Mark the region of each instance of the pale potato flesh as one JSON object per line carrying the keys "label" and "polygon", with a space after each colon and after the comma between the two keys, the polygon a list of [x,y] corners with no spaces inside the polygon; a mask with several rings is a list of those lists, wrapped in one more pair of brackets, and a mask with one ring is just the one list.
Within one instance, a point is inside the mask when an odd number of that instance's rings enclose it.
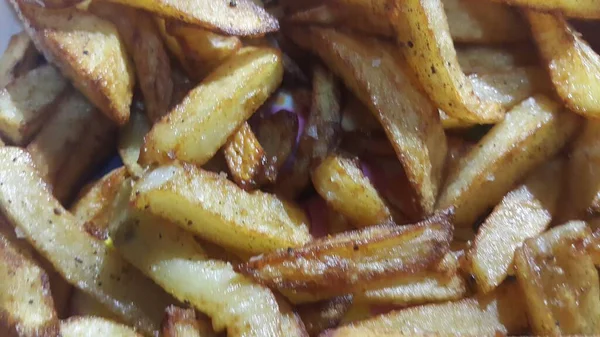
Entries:
{"label": "pale potato flesh", "polygon": [[190,166],[169,165],[157,168],[147,173],[136,183],[132,197],[135,207],[170,220],[185,229],[193,232],[208,240],[236,250],[253,254],[259,254],[277,249],[301,246],[312,239],[308,231],[308,222],[304,213],[300,208],[273,195],[258,191],[250,193],[244,191],[220,175]]}
{"label": "pale potato flesh", "polygon": [[0,132],[4,138],[17,145],[24,145],[37,133],[51,114],[55,104],[68,84],[67,80],[61,76],[57,69],[49,65],[45,65],[31,71],[0,89]]}
{"label": "pale potato flesh", "polygon": [[472,151],[466,155],[457,169],[448,179],[438,201],[438,210],[455,206],[455,225],[459,227],[469,227],[490,207],[495,206],[512,188],[514,184],[539,164],[552,157],[565,145],[580,125],[578,116],[568,111],[563,111],[560,105],[544,96],[535,96],[524,101],[512,109],[503,121],[492,128]]}
{"label": "pale potato flesh", "polygon": [[88,294],[78,289],[74,289],[71,294],[69,301],[69,309],[68,316],[92,316],[107,319],[116,322],[122,323],[122,320],[104,305]]}
{"label": "pale potato flesh", "polygon": [[55,64],[92,103],[117,124],[124,125],[129,118],[129,111],[132,99],[135,79],[133,73],[133,69],[119,36],[117,29],[110,23],[88,12],[72,8],[60,10],[50,10],[34,5],[29,4],[22,0],[11,0],[27,31],[38,48],[50,62]]}
{"label": "pale potato flesh", "polygon": [[119,132],[118,149],[119,154],[125,166],[130,174],[134,176],[140,176],[143,174],[144,168],[138,163],[141,151],[144,144],[144,138],[150,130],[152,125],[148,117],[143,112],[138,109],[132,109],[130,119],[128,123],[125,127],[121,128]]}
{"label": "pale potato flesh", "polygon": [[24,31],[12,36],[8,43],[6,49],[0,58],[0,88],[3,88],[15,79],[34,69],[38,63],[40,56],[28,35]]}
{"label": "pale potato flesh", "polygon": [[[541,56],[546,65],[556,91],[568,108],[589,118],[598,118],[600,114],[600,57],[567,22],[565,18],[559,14],[542,13],[533,11],[525,11]],[[597,9],[600,13],[600,3],[596,3]]]}
{"label": "pale potato flesh", "polygon": [[282,82],[283,70],[280,54],[275,49],[247,47],[221,65],[198,86],[190,92],[184,100],[159,122],[155,124],[146,138],[141,160],[145,163],[164,163],[176,159],[201,165],[207,162],[239,127],[261,106]]}
{"label": "pale potato flesh", "polygon": [[60,321],[60,333],[62,337],[93,337],[100,336],[123,337],[141,337],[141,335],[137,333],[131,328],[121,324],[116,323],[106,319],[87,316],[89,317],[72,317],[66,320]]}
{"label": "pale potato flesh", "polygon": [[332,208],[349,219],[355,226],[364,227],[379,224],[391,219],[391,214],[390,210],[378,192],[369,180],[362,172],[357,159],[351,159],[333,155],[328,157],[318,166],[313,170],[312,179],[314,186],[317,191],[327,202]]}
{"label": "pale potato flesh", "polygon": [[74,216],[69,213],[54,199],[37,173],[31,158],[24,150],[12,147],[5,147],[0,149],[0,207],[12,225],[19,229],[31,245],[52,263],[55,268],[68,282],[91,295],[124,320],[148,334],[158,331],[163,310],[172,300],[166,293],[126,262],[115,252],[106,247],[102,241],[97,240],[80,228]]}
{"label": "pale potato flesh", "polygon": [[162,337],[216,337],[216,333],[213,331],[209,321],[203,317],[197,317],[196,313],[194,309],[183,309],[175,306],[171,306],[166,309],[162,325]]}
{"label": "pale potato flesh", "polygon": [[458,46],[456,47],[458,61],[464,73],[468,75],[474,73],[478,73],[482,74],[500,72],[508,72],[516,68],[535,66],[538,62],[538,58],[535,50],[533,46],[529,44],[517,44],[513,46]]}
{"label": "pale potato flesh", "polygon": [[557,210],[559,196],[561,192],[564,163],[560,159],[546,164],[535,172],[520,186],[508,193],[496,207],[491,214],[480,227],[472,247],[467,253],[471,273],[475,278],[478,288],[485,293],[490,292],[503,282],[513,264],[514,252],[527,239],[541,234],[551,222]]}
{"label": "pale potato flesh", "polygon": [[425,90],[429,95],[434,103],[451,117],[461,120],[482,124],[498,122],[503,119],[505,111],[498,103],[486,101],[477,96],[467,78],[462,71],[458,62],[452,39],[449,33],[448,23],[441,0],[397,0],[392,3],[388,16],[391,21],[402,51]]}
{"label": "pale potato flesh", "polygon": [[411,73],[394,47],[378,41],[345,34],[329,29],[309,28],[299,28],[288,32],[293,41],[319,55],[332,71],[338,75],[358,98],[363,102],[381,123],[389,140],[392,144],[400,161],[417,196],[417,202],[423,215],[431,214],[437,196],[446,154],[446,143],[438,112],[426,96],[416,88]]}

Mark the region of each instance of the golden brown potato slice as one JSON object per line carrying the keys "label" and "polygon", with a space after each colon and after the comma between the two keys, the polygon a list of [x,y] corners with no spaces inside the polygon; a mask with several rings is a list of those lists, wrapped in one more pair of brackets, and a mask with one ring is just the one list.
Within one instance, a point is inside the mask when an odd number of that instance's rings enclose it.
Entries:
{"label": "golden brown potato slice", "polygon": [[0,208],[12,225],[19,229],[34,248],[47,258],[68,282],[89,294],[109,308],[122,319],[148,334],[158,331],[163,310],[172,300],[166,293],[119,257],[117,253],[107,248],[103,242],[95,239],[83,230],[78,224],[76,218],[65,210],[46,188],[42,179],[38,174],[31,158],[24,150],[12,147],[0,148],[0,183]]}
{"label": "golden brown potato slice", "polygon": [[75,202],[70,211],[77,219],[81,228],[100,240],[104,240],[108,239],[108,229],[112,215],[113,201],[122,185],[128,177],[128,171],[123,167],[112,171],[96,182]]}
{"label": "golden brown potato slice", "polygon": [[365,227],[379,224],[391,219],[391,211],[370,181],[362,172],[357,159],[351,159],[333,155],[326,158],[314,170],[312,176],[313,185],[317,191],[327,202],[333,209],[347,217],[356,227]]}
{"label": "golden brown potato slice", "polygon": [[396,280],[384,282],[385,286],[369,285],[365,291],[354,293],[354,301],[358,303],[365,303],[385,305],[404,306],[409,306],[418,304],[456,300],[464,297],[467,293],[467,285],[465,280],[458,274],[459,262],[453,253],[448,253],[439,263],[428,271],[423,272],[408,276],[401,276]]}
{"label": "golden brown potato slice", "polygon": [[257,36],[276,31],[280,28],[278,21],[263,8],[255,4],[250,0],[221,1],[205,0],[101,0],[120,3],[152,12],[162,17],[166,17],[192,24],[222,34],[244,36]]}
{"label": "golden brown potato slice", "polygon": [[117,248],[124,257],[178,299],[189,303],[212,318],[213,327],[217,333],[227,328],[228,336],[234,337],[249,336],[283,336],[297,337],[283,333],[284,315],[273,294],[268,288],[254,283],[243,275],[235,272],[230,264],[219,260],[212,260],[207,257],[198,243],[185,231],[172,224],[141,214],[131,213],[128,208],[129,187],[125,184],[118,201],[119,205],[111,236]]}
{"label": "golden brown potato slice", "polygon": [[[178,61],[180,66],[189,74],[193,72],[184,53],[181,45],[179,41],[167,31],[167,27],[168,19],[163,18],[161,17],[155,16],[154,19],[159,33],[162,38],[164,44],[167,48],[173,58],[174,58]],[[174,81],[175,88],[174,89],[176,92],[176,82]],[[173,71],[175,72],[177,68],[174,68]],[[173,94],[175,95],[175,91]]]}
{"label": "golden brown potato slice", "polygon": [[106,306],[99,302],[93,297],[78,289],[74,289],[70,298],[68,317],[75,316],[91,316],[103,318],[117,322],[122,323],[118,316],[109,310]]}
{"label": "golden brown potato slice", "polygon": [[[517,284],[513,282],[503,285],[493,293],[460,300],[460,301],[411,307],[357,322],[349,326],[340,328],[332,332],[331,336],[399,336],[397,334],[404,334],[408,336],[417,334],[431,336],[437,335],[494,336],[498,333],[503,334],[518,334],[527,332],[528,325],[523,297]],[[366,335],[358,334],[375,330],[376,334]]]}
{"label": "golden brown potato slice", "polygon": [[571,146],[571,150],[569,154],[568,170],[566,175],[565,194],[562,199],[563,205],[561,208],[561,219],[582,219],[589,215],[600,213],[600,165],[600,125],[600,121],[590,119],[586,121],[581,133]]}
{"label": "golden brown potato slice", "polygon": [[171,77],[171,71],[170,60],[155,22],[151,15],[143,11],[120,5],[97,2],[93,2],[89,9],[93,13],[111,22],[115,25],[134,64],[138,84],[144,98],[145,110],[150,120],[154,122],[159,120],[169,111],[173,90],[173,83]]}
{"label": "golden brown potato slice", "polygon": [[112,120],[120,125],[124,125],[129,118],[129,112],[134,84],[133,68],[126,53],[116,28],[110,23],[88,12],[73,8],[58,10],[51,10],[28,3],[24,0],[11,0],[24,25],[26,30],[32,38],[37,47],[49,61],[57,65],[66,77],[95,105]]}
{"label": "golden brown potato slice", "polygon": [[208,74],[237,52],[242,46],[241,40],[235,36],[227,36],[221,35],[193,26],[172,20],[167,22],[166,30],[172,36],[177,39],[188,62],[188,65],[194,68],[188,69],[192,72],[190,75],[195,78],[201,80]]}
{"label": "golden brown potato slice", "polygon": [[576,115],[568,111],[563,111],[560,105],[544,96],[536,96],[526,100],[512,109],[503,121],[490,130],[473,150],[463,158],[460,165],[448,179],[445,187],[438,201],[438,209],[444,209],[450,206],[456,206],[455,225],[465,227],[473,225],[477,218],[500,201],[502,197],[512,189],[513,185],[539,164],[552,157],[564,146],[578,128],[580,120]]}
{"label": "golden brown potato slice", "polygon": [[140,176],[143,174],[144,168],[138,163],[141,150],[144,144],[144,137],[147,135],[151,128],[151,123],[147,116],[140,109],[132,108],[130,119],[127,125],[119,130],[118,151],[121,158],[129,173],[134,176]]}
{"label": "golden brown potato slice", "polygon": [[598,273],[591,258],[582,247],[582,243],[590,234],[590,230],[584,222],[572,222],[561,226],[557,227],[535,238],[528,239],[515,253],[516,275],[524,292],[533,333],[540,335],[597,335],[600,331],[600,292]]}
{"label": "golden brown potato slice", "polygon": [[[278,180],[279,173],[288,159],[293,153],[297,139],[299,124],[298,117],[292,113],[287,111],[280,111],[272,115],[262,118],[258,124],[256,136],[258,141],[264,149],[267,161],[265,167],[264,176],[267,181],[274,183]],[[297,163],[298,159],[294,158],[293,166],[303,165],[301,163]],[[297,170],[294,166],[291,170]],[[292,199],[290,195],[285,195]]]}
{"label": "golden brown potato slice", "polygon": [[589,221],[590,226],[594,231],[592,235],[585,240],[586,250],[593,260],[594,264],[598,267],[600,266],[600,231],[598,228],[598,220],[594,221]]}
{"label": "golden brown potato slice", "polygon": [[108,119],[89,103],[85,97],[73,89],[69,89],[54,106],[55,112],[39,133],[29,144],[27,148],[40,174],[56,198],[65,204],[69,202],[86,178],[113,153],[112,147],[114,143],[115,127]]}
{"label": "golden brown potato slice", "polygon": [[87,316],[89,317],[72,317],[66,320],[60,321],[60,335],[63,337],[91,337],[100,336],[123,337],[140,337],[142,336],[128,326],[116,323],[106,319],[102,318]]}
{"label": "golden brown potato slice", "polygon": [[297,306],[297,310],[305,326],[307,331],[310,336],[318,336],[321,332],[331,328],[337,327],[352,304],[352,296],[346,295],[317,303],[313,303]]}
{"label": "golden brown potato slice", "polygon": [[398,0],[392,3],[388,14],[393,26],[402,51],[424,88],[436,105],[451,117],[461,120],[482,124],[498,122],[503,119],[505,111],[498,103],[483,100],[474,93],[472,86],[460,67],[449,31],[448,24],[441,0]]}
{"label": "golden brown potato slice", "polygon": [[562,185],[563,168],[564,164],[561,160],[554,160],[537,170],[520,186],[508,193],[496,207],[479,229],[472,247],[467,253],[470,272],[474,277],[480,290],[486,293],[492,291],[504,281],[513,265],[515,251],[527,239],[541,234],[551,222],[557,210],[557,204]]}
{"label": "golden brown potato slice", "polygon": [[441,260],[447,251],[452,234],[451,213],[440,213],[416,225],[398,226],[392,223],[370,227],[355,231],[315,240],[302,247],[282,249],[269,254],[253,257],[246,263],[237,266],[238,270],[258,281],[274,288],[314,293],[324,292],[330,295],[341,295],[365,289],[369,282],[390,280],[400,275],[410,275],[427,269]]}
{"label": "golden brown potato slice", "polygon": [[207,162],[226,142],[230,135],[242,125],[281,83],[283,72],[280,55],[277,51],[269,48],[261,48],[247,47],[229,59],[207,77],[200,85],[190,92],[184,100],[159,122],[155,124],[146,138],[141,160],[146,164],[155,162],[164,163],[175,158],[201,165]]}
{"label": "golden brown potato slice", "polygon": [[0,335],[5,336],[56,336],[58,332],[58,318],[55,310],[48,276],[27,251],[16,245],[3,234],[4,229],[0,229]]}
{"label": "golden brown potato slice", "polygon": [[60,95],[68,85],[66,81],[55,68],[49,65],[45,65],[31,71],[15,80],[0,90],[0,131],[5,139],[17,145],[24,145],[36,134],[53,112],[55,103],[60,100]]}
{"label": "golden brown potato slice", "polygon": [[468,75],[474,73],[485,74],[499,72],[507,72],[516,68],[532,66],[538,64],[538,57],[534,47],[528,44],[518,44],[510,46],[459,46],[456,48],[459,64],[464,73]]}
{"label": "golden brown potato slice", "polygon": [[254,190],[260,185],[267,162],[265,151],[248,123],[244,123],[241,128],[234,133],[228,141],[223,150],[224,156],[234,181],[243,189],[248,190]]}
{"label": "golden brown potato slice", "polygon": [[216,335],[209,323],[205,318],[196,318],[196,312],[192,309],[184,309],[174,306],[169,306],[165,312],[165,316],[162,323],[162,337],[215,337]]}
{"label": "golden brown potato slice", "polygon": [[416,196],[422,214],[431,214],[437,194],[446,154],[446,142],[438,112],[425,95],[414,86],[408,67],[391,47],[373,39],[366,39],[348,35],[327,29],[309,28],[298,28],[288,32],[295,42],[319,55],[332,71],[341,77],[354,94],[368,107],[381,123],[405,170]]}
{"label": "golden brown potato slice", "polygon": [[[530,11],[525,11],[541,56],[545,63],[557,93],[568,107],[572,110],[587,117],[596,118],[600,115],[600,76],[600,57],[567,22],[565,18],[559,14],[553,14]],[[596,3],[597,11],[600,13],[600,4]]]}
{"label": "golden brown potato slice", "polygon": [[526,41],[530,38],[526,23],[520,15],[517,10],[508,6],[489,1],[471,0],[442,0],[444,11],[447,17],[450,34],[454,42],[473,43],[512,43]]}
{"label": "golden brown potato slice", "polygon": [[185,166],[172,165],[160,167],[148,172],[136,183],[132,197],[135,207],[174,222],[183,228],[194,232],[208,240],[247,253],[258,254],[282,248],[301,246],[311,240],[307,226],[308,222],[304,213],[299,207],[279,199],[275,196],[258,191],[250,193],[244,191],[222,176],[187,165]]}
{"label": "golden brown potato slice", "polygon": [[587,19],[600,19],[600,7],[598,4],[597,0],[493,0],[491,1],[499,2],[520,7],[534,9],[543,12],[557,11],[563,13],[568,17]]}
{"label": "golden brown potato slice", "polygon": [[35,68],[38,64],[39,58],[40,56],[28,35],[24,32],[21,32],[12,36],[5,51],[0,58],[0,88],[3,88],[15,79],[27,73]]}

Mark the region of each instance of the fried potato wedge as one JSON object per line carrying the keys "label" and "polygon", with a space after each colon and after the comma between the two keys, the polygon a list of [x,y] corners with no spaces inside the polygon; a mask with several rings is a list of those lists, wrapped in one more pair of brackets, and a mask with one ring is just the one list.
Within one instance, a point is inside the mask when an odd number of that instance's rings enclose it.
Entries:
{"label": "fried potato wedge", "polygon": [[11,0],[24,25],[26,30],[32,38],[37,47],[49,61],[57,65],[65,76],[96,106],[112,120],[119,125],[124,125],[129,118],[129,110],[132,99],[134,83],[133,68],[127,55],[116,28],[110,23],[88,12],[72,8],[61,10],[51,10],[35,5],[29,4],[24,0]]}
{"label": "fried potato wedge", "polygon": [[[264,149],[267,162],[265,163],[264,178],[268,181],[273,183],[277,182],[279,174],[287,160],[293,155],[298,141],[299,120],[298,116],[293,113],[284,110],[262,118],[257,126],[256,136],[258,141]],[[298,158],[293,158],[292,166],[291,170],[298,170],[297,166],[304,164],[298,162]],[[285,195],[293,199],[295,198]],[[298,155],[302,156],[302,153]]]}
{"label": "fried potato wedge", "polygon": [[[600,57],[567,22],[565,18],[558,14],[541,13],[533,11],[525,11],[541,56],[545,63],[557,93],[568,107],[572,110],[587,117],[596,118],[600,115],[600,63]],[[596,3],[597,10],[600,15],[600,4]]]}
{"label": "fried potato wedge", "polygon": [[234,271],[231,265],[222,261],[209,259],[200,246],[188,233],[174,225],[143,214],[132,213],[128,209],[129,186],[124,186],[120,198],[119,207],[111,236],[116,247],[125,258],[182,302],[186,301],[212,318],[213,327],[218,333],[226,328],[229,336],[288,336],[282,331],[283,315],[273,293],[268,288],[254,283],[247,277]]}
{"label": "fried potato wedge", "polygon": [[166,293],[119,257],[117,253],[107,248],[103,242],[95,239],[78,226],[76,218],[64,210],[57,200],[53,198],[38,174],[31,158],[24,150],[12,147],[0,148],[0,183],[0,208],[12,225],[19,229],[31,245],[52,263],[55,268],[71,284],[91,295],[97,300],[105,305],[122,319],[148,334],[158,331],[164,308],[173,301]]}
{"label": "fried potato wedge", "polygon": [[241,40],[235,36],[226,36],[179,22],[171,20],[167,22],[166,28],[168,33],[176,39],[181,47],[190,68],[191,76],[200,80],[237,52],[242,46]]}
{"label": "fried potato wedge", "polygon": [[404,334],[408,336],[417,334],[428,335],[453,335],[494,336],[498,333],[512,335],[526,332],[528,327],[524,301],[517,283],[509,283],[500,287],[493,293],[460,300],[460,301],[411,307],[357,322],[332,332],[331,336],[361,336],[359,332],[376,331],[372,336],[397,336],[393,333]]}
{"label": "fried potato wedge", "polygon": [[526,22],[519,14],[517,10],[508,6],[489,1],[467,0],[442,0],[444,11],[446,15],[451,36],[454,42],[471,43],[496,43],[501,44],[527,41],[530,37]]}
{"label": "fried potato wedge", "polygon": [[223,149],[223,153],[227,162],[227,165],[236,184],[245,190],[254,190],[259,186],[263,179],[263,174],[267,160],[265,151],[248,123],[244,123],[231,137]]}
{"label": "fried potato wedge", "polygon": [[151,15],[143,11],[116,4],[97,2],[92,3],[89,9],[93,13],[113,23],[117,29],[128,53],[132,57],[138,84],[144,99],[145,111],[152,122],[160,120],[168,112],[172,97],[173,89],[170,60],[155,22]]}
{"label": "fried potato wedge", "polygon": [[220,34],[243,36],[258,36],[277,31],[279,27],[278,21],[263,8],[257,5],[251,0],[238,0],[232,5],[227,1],[197,0],[102,0],[120,3],[152,12],[162,17],[166,17],[192,24]]}
{"label": "fried potato wedge", "polygon": [[101,336],[124,337],[141,337],[141,335],[136,332],[131,328],[127,326],[113,322],[104,318],[92,317],[72,317],[66,320],[60,321],[60,335],[63,337],[88,337]]}
{"label": "fried potato wedge", "polygon": [[533,333],[541,335],[579,335],[595,335],[600,333],[600,290],[598,273],[591,258],[582,247],[583,240],[590,235],[590,230],[584,222],[572,222],[561,226],[557,227],[535,238],[528,239],[517,251],[515,255],[515,261],[517,269],[516,275],[524,293]]}
{"label": "fried potato wedge", "polygon": [[471,248],[466,255],[471,273],[474,277],[478,288],[485,293],[492,291],[504,281],[513,265],[513,261],[516,249],[521,246],[526,239],[534,237],[542,233],[550,223],[556,213],[562,185],[563,162],[559,159],[546,164],[537,170],[520,186],[508,193],[496,207],[480,227]]}
{"label": "fried potato wedge", "polygon": [[563,203],[560,217],[563,219],[582,219],[590,215],[600,213],[600,172],[599,168],[600,160],[600,121],[590,119],[586,121],[581,133],[572,144],[569,156],[568,168],[566,176],[565,191],[565,196],[561,200]]}
{"label": "fried potato wedge", "polygon": [[247,253],[258,254],[284,248],[301,246],[311,240],[307,226],[308,222],[304,213],[300,208],[290,203],[283,201],[272,195],[258,191],[250,193],[244,191],[222,176],[187,165],[187,166],[170,165],[157,168],[145,174],[136,184],[132,196],[135,207],[174,222],[183,228],[192,231],[210,241]]}
{"label": "fried potato wedge", "polygon": [[28,35],[24,32],[21,32],[12,36],[5,51],[0,58],[0,88],[3,88],[15,79],[27,73],[35,68],[38,64],[39,58],[40,56]]}
{"label": "fried potato wedge", "polygon": [[196,317],[196,312],[192,309],[184,309],[174,306],[169,306],[165,312],[165,316],[162,323],[162,337],[215,337],[216,335],[212,329],[209,322],[201,318],[200,319]]}
{"label": "fried potato wedge", "polygon": [[70,297],[69,310],[69,317],[74,316],[92,316],[102,318],[121,323],[121,319],[107,308],[107,307],[86,293],[78,289],[74,289]]}
{"label": "fried potato wedge", "polygon": [[391,219],[391,211],[370,181],[362,172],[357,159],[351,159],[333,155],[324,159],[319,166],[315,168],[312,174],[312,178],[313,184],[318,193],[323,197],[332,208],[349,219],[356,227],[365,227],[379,224]]}
{"label": "fried potato wedge", "polygon": [[538,63],[538,57],[533,46],[526,44],[517,44],[513,46],[504,46],[500,47],[494,46],[464,46],[456,48],[458,61],[463,72],[468,75],[474,73],[483,74],[501,72],[506,72],[518,68],[533,66]]}
{"label": "fried potato wedge", "polygon": [[498,122],[503,119],[505,111],[498,103],[483,100],[474,93],[472,86],[460,67],[449,31],[448,24],[441,0],[398,0],[392,3],[388,14],[402,51],[426,91],[436,105],[451,117],[461,120],[482,124]]}
{"label": "fried potato wedge", "polygon": [[457,300],[464,297],[467,293],[467,285],[465,280],[458,274],[459,262],[453,253],[448,253],[439,263],[428,271],[418,273],[414,275],[402,276],[396,280],[384,282],[385,286],[369,285],[365,291],[354,293],[354,301],[358,303],[363,303],[387,305],[402,306],[408,306],[420,304],[453,300]]}
{"label": "fried potato wedge", "polygon": [[67,82],[53,66],[45,65],[31,71],[15,80],[0,90],[0,132],[5,139],[16,145],[24,145],[36,134],[53,112],[53,106],[67,86]]}
{"label": "fried potato wedge", "polygon": [[55,113],[48,120],[44,127],[26,148],[40,174],[55,197],[66,205],[76,193],[85,179],[102,163],[113,153],[111,148],[114,143],[115,127],[108,119],[89,103],[85,97],[73,89],[69,89],[58,102],[54,104]]}
{"label": "fried potato wedge", "polygon": [[586,19],[600,19],[600,7],[596,0],[491,0],[494,1],[520,7],[534,9],[543,12],[557,11],[563,13],[568,17]]}
{"label": "fried potato wedge", "polygon": [[143,174],[144,168],[138,163],[139,161],[141,151],[144,144],[144,138],[150,130],[152,125],[148,117],[143,112],[135,108],[131,112],[130,119],[127,125],[119,130],[118,151],[123,162],[129,173],[133,176],[140,176]]}
{"label": "fried potato wedge", "polygon": [[370,227],[355,231],[315,240],[302,247],[284,249],[268,254],[255,257],[235,268],[241,272],[266,285],[279,289],[318,293],[322,291],[329,294],[342,295],[364,289],[369,282],[388,280],[400,275],[408,275],[425,270],[438,262],[447,252],[452,233],[451,212],[437,214],[418,224],[407,226],[398,226],[392,223]]}
{"label": "fried potato wedge", "polygon": [[586,249],[588,253],[592,259],[597,268],[600,266],[600,231],[597,226],[598,222],[589,221],[590,227],[595,230],[592,235],[585,240]]}
{"label": "fried potato wedge", "polygon": [[58,319],[51,292],[48,275],[31,256],[27,250],[23,250],[2,233],[5,228],[0,228],[0,333],[4,336],[56,336],[58,332]]}
{"label": "fried potato wedge", "polygon": [[492,128],[481,140],[478,145],[465,156],[456,170],[448,179],[438,201],[438,209],[444,209],[450,206],[456,207],[455,226],[466,227],[473,225],[478,217],[495,205],[513,188],[514,184],[539,164],[552,157],[564,146],[580,125],[578,116],[568,111],[563,111],[560,105],[544,96],[536,96],[526,100],[512,109],[503,121]]}
{"label": "fried potato wedge", "polygon": [[247,47],[221,65],[204,80],[200,85],[190,92],[184,100],[159,122],[155,124],[146,138],[141,160],[146,164],[155,162],[164,163],[175,158],[199,165],[206,163],[226,142],[230,135],[242,125],[282,82],[283,70],[280,56],[277,51],[269,48],[261,48]]}
{"label": "fried potato wedge", "polygon": [[385,44],[372,39],[365,39],[340,33],[333,30],[313,28],[296,28],[288,32],[295,42],[319,55],[332,71],[341,77],[346,84],[353,92],[371,111],[381,123],[407,174],[423,214],[431,214],[437,195],[446,154],[446,142],[438,112],[424,94],[415,87],[408,68],[394,50]]}

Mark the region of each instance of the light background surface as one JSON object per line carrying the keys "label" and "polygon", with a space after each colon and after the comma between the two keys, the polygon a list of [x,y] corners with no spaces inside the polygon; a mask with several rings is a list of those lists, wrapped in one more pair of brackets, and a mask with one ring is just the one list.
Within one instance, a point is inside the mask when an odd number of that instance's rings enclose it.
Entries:
{"label": "light background surface", "polygon": [[8,2],[8,0],[0,0],[0,54],[4,52],[11,36],[21,30],[21,26],[17,20],[13,10],[11,6]]}

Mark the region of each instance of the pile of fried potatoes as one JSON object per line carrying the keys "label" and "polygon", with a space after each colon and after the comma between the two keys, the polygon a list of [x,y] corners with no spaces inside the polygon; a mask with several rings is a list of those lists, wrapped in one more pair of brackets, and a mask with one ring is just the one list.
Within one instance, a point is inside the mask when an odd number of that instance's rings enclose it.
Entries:
{"label": "pile of fried potatoes", "polygon": [[[334,337],[553,335],[600,335],[600,99],[600,0],[265,0],[10,0],[25,29],[13,37],[0,62],[0,336]],[[98,168],[119,157],[118,163],[98,176]]]}

